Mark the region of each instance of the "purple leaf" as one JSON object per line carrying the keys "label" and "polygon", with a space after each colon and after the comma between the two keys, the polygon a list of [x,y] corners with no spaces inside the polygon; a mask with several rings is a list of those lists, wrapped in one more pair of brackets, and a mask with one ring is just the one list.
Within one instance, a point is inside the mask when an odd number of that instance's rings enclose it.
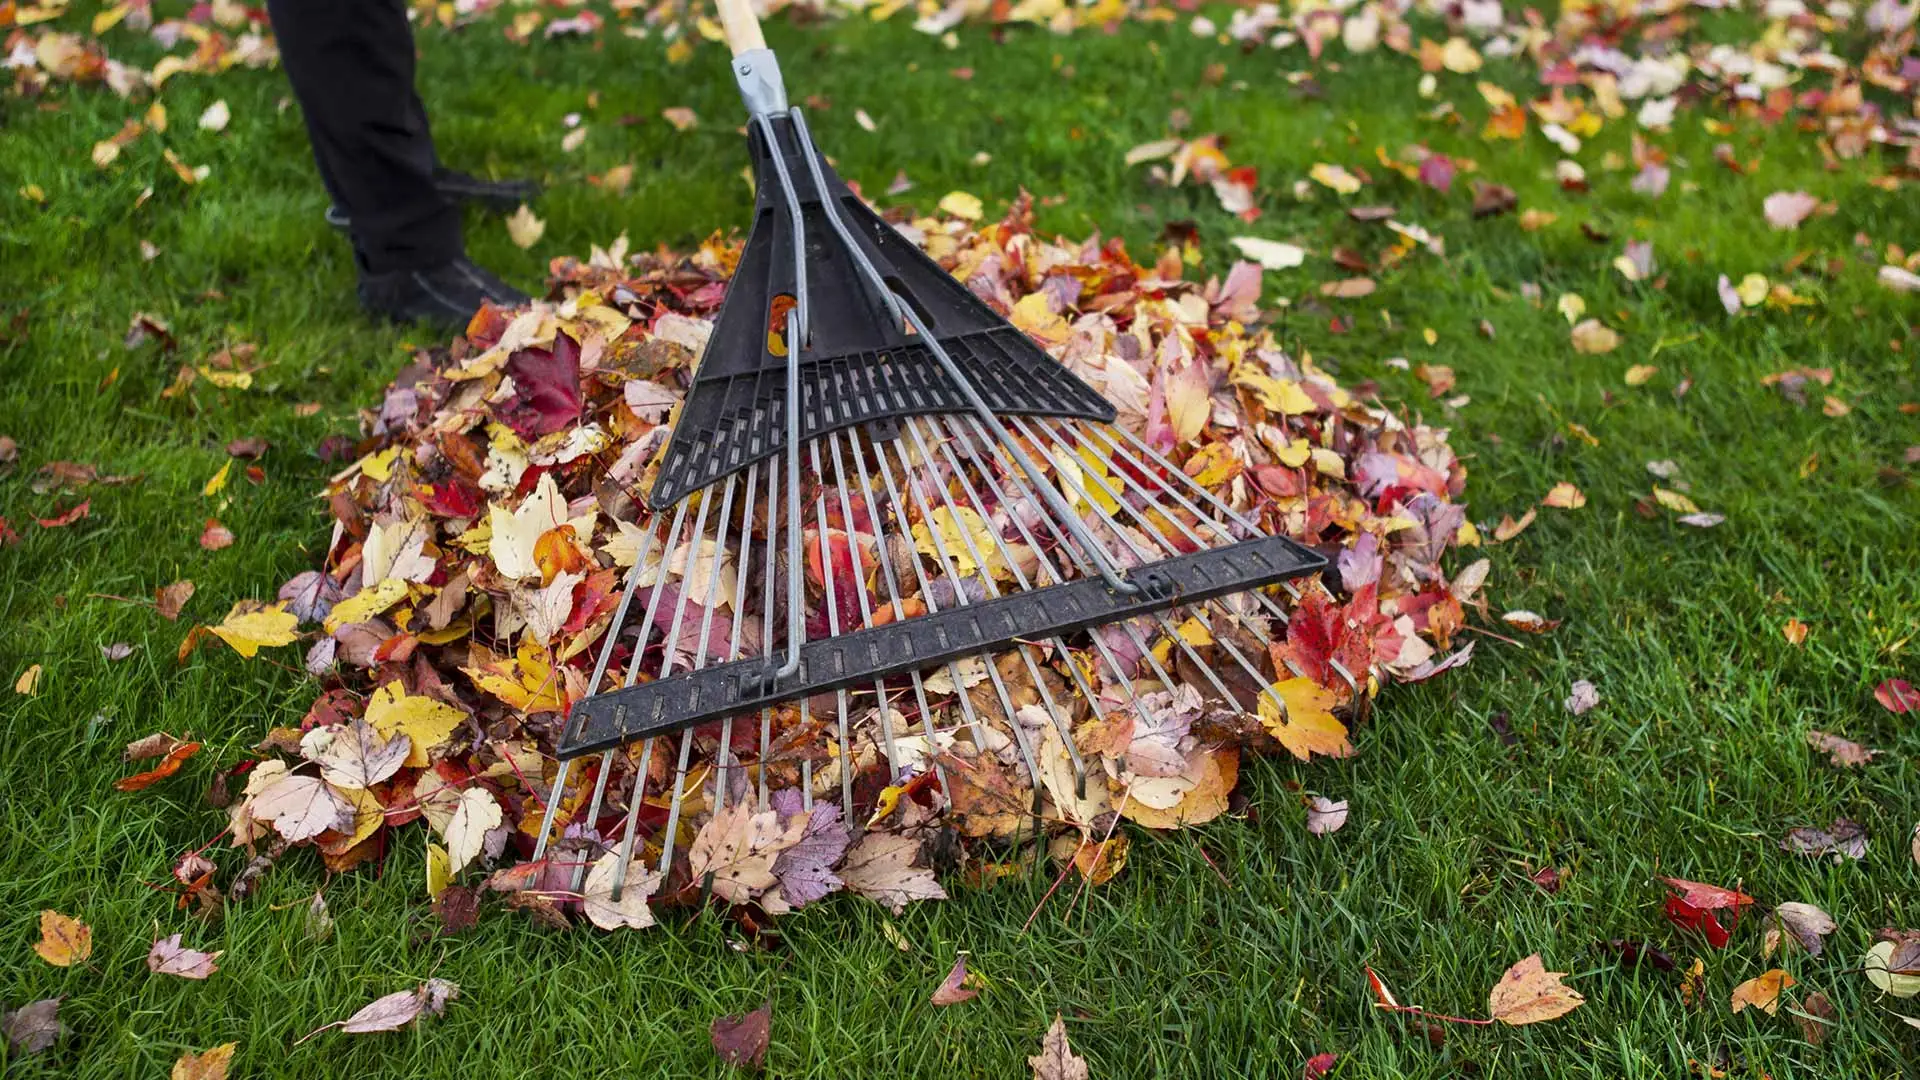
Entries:
{"label": "purple leaf", "polygon": [[[831,869],[843,856],[851,838],[841,821],[839,805],[822,802],[813,806],[806,829],[799,842],[779,854],[773,866],[782,897],[795,908],[821,899],[843,887],[843,882]],[[801,794],[795,789],[785,789],[771,794],[770,802],[784,823],[801,810]]]}
{"label": "purple leaf", "polygon": [[302,573],[282,585],[277,598],[288,602],[288,610],[304,623],[322,622],[342,596],[341,588],[328,573],[311,570]]}
{"label": "purple leaf", "polygon": [[555,336],[552,350],[533,348],[519,350],[510,357],[505,368],[514,385],[514,396],[497,409],[499,416],[523,438],[535,438],[571,427],[581,419],[582,399],[578,366],[580,351],[577,343],[563,332]]}

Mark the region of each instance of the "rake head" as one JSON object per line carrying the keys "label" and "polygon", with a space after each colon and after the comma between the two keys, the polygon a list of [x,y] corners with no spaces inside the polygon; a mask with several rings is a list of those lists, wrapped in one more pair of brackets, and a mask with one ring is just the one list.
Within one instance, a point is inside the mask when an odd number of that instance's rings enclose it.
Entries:
{"label": "rake head", "polygon": [[[643,828],[659,838],[661,871],[670,873],[682,809],[690,798],[715,811],[778,778],[808,799],[837,796],[847,821],[879,792],[855,787],[873,773],[890,789],[930,777],[935,798],[952,797],[947,774],[959,749],[1026,770],[1036,817],[1046,771],[1082,792],[1088,775],[1072,734],[1076,721],[1125,711],[1146,724],[1179,693],[1215,712],[1286,711],[1273,686],[1272,626],[1285,612],[1263,589],[1324,568],[1321,555],[1259,530],[1132,434],[1112,424],[1112,407],[867,208],[825,164],[798,110],[787,108],[770,51],[737,55],[734,69],[750,108],[749,145],[758,184],[751,234],[648,497],[657,514],[642,535],[622,599],[604,639],[588,697],[575,705],[558,745],[563,764],[539,839],[543,852],[573,758],[601,755],[586,821],[599,821],[603,800],[625,801],[619,873]],[[637,743],[626,780],[608,791],[620,749]],[[655,741],[678,737],[672,764],[655,763]]]}

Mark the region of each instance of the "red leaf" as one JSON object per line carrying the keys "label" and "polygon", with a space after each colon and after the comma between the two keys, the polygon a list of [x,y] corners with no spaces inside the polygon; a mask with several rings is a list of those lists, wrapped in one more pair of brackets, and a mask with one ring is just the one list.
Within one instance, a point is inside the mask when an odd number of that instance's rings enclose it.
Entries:
{"label": "red leaf", "polygon": [[200,546],[207,551],[218,551],[230,546],[235,540],[234,534],[216,519],[209,518],[199,539]]}
{"label": "red leaf", "polygon": [[1338,1059],[1336,1054],[1329,1052],[1323,1052],[1312,1057],[1306,1063],[1303,1075],[1305,1080],[1319,1080],[1331,1073]]}
{"label": "red leaf", "polygon": [[1444,191],[1449,189],[1455,175],[1455,167],[1449,156],[1442,154],[1432,154],[1423,161],[1419,167],[1418,173],[1420,181],[1437,190]]}
{"label": "red leaf", "polygon": [[746,1014],[718,1017],[711,1023],[710,1038],[715,1051],[722,1061],[735,1067],[757,1071],[763,1067],[764,1056],[769,1045],[771,1007],[769,1003],[754,1011]]}
{"label": "red leaf", "polygon": [[1667,918],[1677,926],[1702,933],[1713,948],[1725,948],[1730,940],[1730,932],[1722,927],[1711,912],[1690,905],[1680,898],[1670,896],[1666,901],[1664,911]]}
{"label": "red leaf", "polygon": [[560,333],[555,336],[552,350],[537,348],[522,349],[512,354],[504,369],[513,380],[515,396],[498,410],[501,418],[521,436],[530,439],[568,428],[578,422],[582,414],[582,399],[579,378],[579,346],[570,336]]}
{"label": "red leaf", "polygon": [[1662,881],[1680,891],[1680,899],[1690,907],[1701,910],[1715,910],[1725,908],[1737,909],[1755,903],[1754,898],[1737,891],[1699,882],[1662,876]]}
{"label": "red leaf", "polygon": [[190,742],[175,746],[154,769],[120,779],[113,785],[118,791],[129,792],[142,790],[176,773],[184,762],[202,748],[199,742]]}
{"label": "red leaf", "polygon": [[1883,681],[1875,690],[1875,698],[1886,709],[1896,714],[1904,714],[1920,710],[1920,691],[1916,691],[1906,680],[1894,678]]}
{"label": "red leaf", "polygon": [[67,526],[90,515],[90,500],[85,500],[52,518],[36,518],[37,523],[43,528],[58,528]]}

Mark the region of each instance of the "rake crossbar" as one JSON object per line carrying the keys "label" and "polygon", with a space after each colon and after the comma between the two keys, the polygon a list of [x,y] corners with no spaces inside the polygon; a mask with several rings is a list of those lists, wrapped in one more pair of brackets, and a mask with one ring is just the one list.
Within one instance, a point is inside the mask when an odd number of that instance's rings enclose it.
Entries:
{"label": "rake crossbar", "polygon": [[1133,570],[1132,578],[1152,584],[1131,597],[1112,592],[1097,578],[1084,578],[1040,590],[1016,593],[836,637],[811,641],[802,647],[799,673],[787,680],[768,679],[765,662],[754,658],[690,671],[675,678],[649,682],[597,695],[578,704],[557,753],[565,759],[794,700],[927,668],[979,653],[993,652],[1267,585],[1322,568],[1324,558],[1285,538],[1269,536],[1169,559]]}

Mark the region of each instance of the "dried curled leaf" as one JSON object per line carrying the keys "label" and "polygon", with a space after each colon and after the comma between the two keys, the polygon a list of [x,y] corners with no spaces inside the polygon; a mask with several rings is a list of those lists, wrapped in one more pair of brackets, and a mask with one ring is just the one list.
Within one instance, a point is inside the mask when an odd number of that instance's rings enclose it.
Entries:
{"label": "dried curled leaf", "polygon": [[1561,1017],[1584,1003],[1584,997],[1561,983],[1564,974],[1546,971],[1540,955],[1536,953],[1513,965],[1495,986],[1489,999],[1489,1016],[1496,1021],[1515,1026],[1537,1023]]}

